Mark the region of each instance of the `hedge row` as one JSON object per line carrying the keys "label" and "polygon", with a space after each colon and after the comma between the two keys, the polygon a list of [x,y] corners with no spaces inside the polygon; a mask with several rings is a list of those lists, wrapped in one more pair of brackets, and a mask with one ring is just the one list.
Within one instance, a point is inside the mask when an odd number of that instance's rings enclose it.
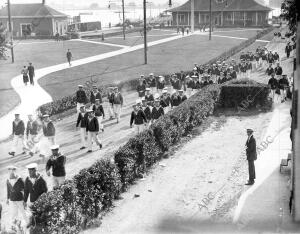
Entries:
{"label": "hedge row", "polygon": [[[43,114],[48,113],[46,114],[54,115],[59,114],[67,110],[72,109],[76,107],[76,101],[75,94],[67,96],[59,100],[55,100],[55,101],[42,105],[39,109]],[[222,61],[226,60],[233,55],[239,52],[253,43],[256,39],[260,38],[273,30],[273,28],[271,27],[261,31],[254,37],[247,40],[227,51],[222,54],[216,58],[213,59],[205,64],[210,64],[214,63],[219,60]],[[107,88],[111,86],[118,86],[120,90],[127,91],[131,90],[135,90],[138,84],[138,79],[133,79],[135,80],[130,80],[122,82],[118,84],[111,84],[100,86],[98,87],[102,93],[104,97],[107,95]],[[85,90],[89,96],[91,89],[91,85],[86,85]],[[162,75],[166,78],[167,84],[169,84],[171,74]],[[188,74],[192,71],[186,71],[185,74]]]}
{"label": "hedge row", "polygon": [[272,101],[269,97],[270,90],[268,85],[256,82],[252,80],[246,79],[239,79],[237,80],[233,80],[228,82],[221,86],[221,92],[220,96],[219,105],[223,108],[236,108],[240,111],[241,110],[246,110],[260,106],[265,108],[270,109],[272,105]]}
{"label": "hedge row", "polygon": [[120,193],[126,189],[140,174],[145,172],[156,162],[161,159],[162,155],[175,143],[183,136],[192,130],[192,128],[199,125],[204,121],[206,117],[213,113],[215,105],[218,99],[220,91],[220,85],[211,85],[204,88],[179,106],[160,118],[147,130],[132,138],[115,152],[114,157],[115,163],[103,159],[99,160],[89,168],[81,170],[74,178],[58,188],[42,195],[32,206],[33,217],[36,225],[32,233],[78,233],[83,229],[92,225],[94,220],[104,211],[111,207],[113,200],[119,197]]}

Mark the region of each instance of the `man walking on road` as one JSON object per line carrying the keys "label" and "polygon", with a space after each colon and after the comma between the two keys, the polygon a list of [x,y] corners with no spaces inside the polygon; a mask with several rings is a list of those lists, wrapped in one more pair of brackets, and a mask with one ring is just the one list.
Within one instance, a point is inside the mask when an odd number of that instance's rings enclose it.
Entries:
{"label": "man walking on road", "polygon": [[27,67],[28,71],[30,80],[30,84],[33,85],[34,85],[35,70],[34,67],[30,61],[28,68]]}
{"label": "man walking on road", "polygon": [[42,150],[40,156],[40,157],[49,156],[48,152],[50,147],[51,146],[55,144],[55,128],[53,123],[50,119],[50,116],[48,115],[44,115],[43,118],[43,133],[46,138],[47,138],[45,143],[41,150]]}
{"label": "man walking on road", "polygon": [[67,59],[70,67],[71,66],[72,66],[71,62],[72,58],[72,54],[69,48],[66,54]]}
{"label": "man walking on road", "polygon": [[246,154],[248,162],[249,178],[248,182],[244,185],[253,185],[255,182],[256,175],[255,174],[255,167],[254,162],[257,158],[256,145],[256,141],[253,135],[253,130],[251,129],[247,129],[247,133],[248,137],[246,144]]}
{"label": "man walking on road", "polygon": [[11,218],[12,224],[16,223],[17,219],[18,221],[18,217],[20,214],[27,225],[27,221],[28,222],[24,207],[24,182],[22,178],[18,176],[17,172],[17,167],[13,166],[9,166],[8,168],[9,172],[9,177],[7,180],[7,202],[10,206],[11,212]]}
{"label": "man walking on road", "polygon": [[31,114],[28,115],[28,120],[26,130],[27,148],[29,151],[29,155],[32,156],[38,151],[37,149],[37,145],[38,141],[39,141],[37,136],[39,131],[41,127],[36,120],[33,119],[33,115]]}
{"label": "man walking on road", "polygon": [[51,174],[50,170],[52,167],[53,185],[53,189],[58,187],[60,185],[65,181],[66,172],[65,169],[66,157],[59,152],[59,145],[54,145],[50,147],[52,151],[52,154],[48,160],[46,164],[46,172],[49,177]]}
{"label": "man walking on road", "polygon": [[87,102],[87,96],[84,90],[83,89],[83,85],[78,85],[78,89],[76,93],[77,110],[77,114],[80,110],[80,106],[85,105]]}
{"label": "man walking on road", "polygon": [[95,116],[95,114],[93,110],[89,110],[88,112],[89,114],[87,122],[87,126],[86,128],[88,135],[88,153],[91,153],[92,151],[92,141],[93,141],[98,145],[100,149],[102,148],[102,144],[98,136],[99,132],[99,125],[98,120]]}
{"label": "man walking on road", "polygon": [[80,149],[81,150],[86,148],[86,138],[87,134],[86,129],[88,114],[85,110],[85,106],[83,104],[80,108],[80,113],[78,115],[76,126],[77,127],[79,127],[80,124],[80,129],[81,143],[82,145]]}
{"label": "man walking on road", "polygon": [[118,87],[115,87],[114,91],[115,91],[114,95],[113,99],[114,97],[113,104],[114,112],[117,119],[117,123],[119,123],[121,114],[121,110],[123,105],[123,97],[120,92],[119,93]]}
{"label": "man walking on road", "polygon": [[12,124],[12,128],[13,142],[12,150],[8,154],[14,157],[17,150],[17,148],[19,144],[19,142],[21,142],[23,147],[22,152],[22,154],[25,154],[24,150],[25,148],[24,141],[24,137],[25,127],[24,123],[20,118],[20,114],[16,113],[15,115],[15,119]]}

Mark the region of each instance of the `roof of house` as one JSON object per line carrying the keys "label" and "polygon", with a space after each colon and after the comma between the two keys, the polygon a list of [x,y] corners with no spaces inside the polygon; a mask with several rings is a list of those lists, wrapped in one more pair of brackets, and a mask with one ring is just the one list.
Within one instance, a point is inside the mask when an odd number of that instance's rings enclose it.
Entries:
{"label": "roof of house", "polygon": [[[212,11],[271,11],[272,9],[268,7],[262,5],[254,0],[211,0],[212,2]],[[195,11],[209,11],[209,7],[210,1],[208,0],[194,0],[194,7]],[[191,10],[191,0],[190,0],[178,7],[168,10],[171,12],[190,12]]]}
{"label": "roof of house", "polygon": [[[66,17],[68,16],[48,6],[41,3],[38,4],[11,4],[11,17],[14,18],[28,18],[32,17],[37,18],[42,18],[40,17],[47,18]],[[7,6],[1,9],[0,10],[0,18],[6,18],[8,15]]]}

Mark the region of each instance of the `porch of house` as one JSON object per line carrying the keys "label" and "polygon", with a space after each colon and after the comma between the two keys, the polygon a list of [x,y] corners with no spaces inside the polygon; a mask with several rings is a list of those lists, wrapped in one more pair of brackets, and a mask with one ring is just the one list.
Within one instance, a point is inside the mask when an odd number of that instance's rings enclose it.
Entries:
{"label": "porch of house", "polygon": [[[212,12],[212,22],[214,26],[221,27],[259,27],[267,25],[267,21],[268,13],[266,12],[249,12],[243,11],[233,12],[227,11],[229,12]],[[172,23],[173,26],[190,26],[191,18],[191,12],[173,12],[172,14],[173,18]],[[195,19],[194,17],[195,27],[199,26],[208,25],[210,22],[210,16],[209,12],[194,12]]]}

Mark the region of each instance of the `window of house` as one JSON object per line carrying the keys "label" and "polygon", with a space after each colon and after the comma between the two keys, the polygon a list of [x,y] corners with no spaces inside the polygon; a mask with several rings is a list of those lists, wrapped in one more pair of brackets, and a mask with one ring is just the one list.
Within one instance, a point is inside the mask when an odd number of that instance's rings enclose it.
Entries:
{"label": "window of house", "polygon": [[178,17],[179,23],[184,23],[185,19],[185,15],[183,14],[179,14]]}

